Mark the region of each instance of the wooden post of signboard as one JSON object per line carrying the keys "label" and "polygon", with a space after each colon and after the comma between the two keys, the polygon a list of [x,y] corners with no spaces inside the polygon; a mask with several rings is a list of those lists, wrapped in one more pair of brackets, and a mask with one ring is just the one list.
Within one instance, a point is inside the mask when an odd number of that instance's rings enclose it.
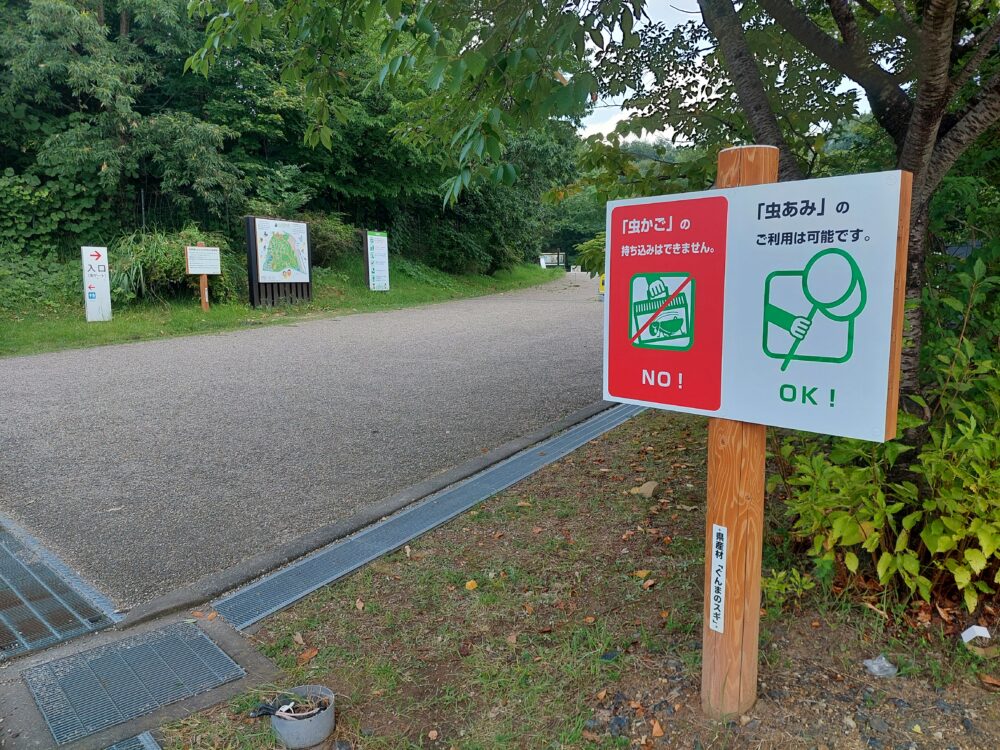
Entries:
{"label": "wooden post of signboard", "polygon": [[[199,279],[201,302],[201,307],[203,311],[208,312],[210,308],[209,307],[208,282],[208,278],[207,274],[201,274]],[[198,242],[197,247],[205,247],[205,242]]]}
{"label": "wooden post of signboard", "polygon": [[[760,591],[765,475],[765,426],[731,420],[711,418],[709,422],[705,592],[702,663],[702,709],[711,718],[720,719],[744,713],[752,707],[756,699],[760,606]],[[726,188],[777,182],[778,148],[766,146],[748,146],[722,150],[718,157],[717,187]],[[713,587],[725,597],[721,633],[709,626],[713,603]],[[716,552],[719,543],[724,551],[721,588]]]}

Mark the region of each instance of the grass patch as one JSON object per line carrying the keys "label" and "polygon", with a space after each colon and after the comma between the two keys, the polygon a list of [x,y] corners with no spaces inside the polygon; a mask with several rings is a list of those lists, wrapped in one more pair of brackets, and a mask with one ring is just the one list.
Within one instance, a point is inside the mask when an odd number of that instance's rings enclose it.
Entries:
{"label": "grass patch", "polygon": [[112,322],[86,323],[82,303],[48,304],[20,311],[0,313],[0,356],[25,355],[57,350],[232,330],[260,325],[279,324],[326,316],[401,308],[526,288],[558,278],[563,272],[527,264],[489,276],[471,275],[453,276],[402,258],[390,259],[391,290],[384,292],[372,292],[367,289],[366,270],[360,258],[351,258],[334,268],[313,268],[313,302],[256,309],[241,303],[214,303],[208,313],[202,311],[197,298],[122,306],[114,310]]}
{"label": "grass patch", "polygon": [[[921,723],[920,747],[998,747],[1000,714],[990,695],[978,689],[955,647],[937,635],[884,629],[868,608],[841,604],[827,608],[818,588],[794,600],[795,612],[771,612],[762,623],[759,702],[745,718],[729,724],[710,722],[700,712],[704,507],[704,419],[648,412],[417,541],[268,619],[253,640],[284,670],[282,688],[305,683],[326,683],[338,693],[337,737],[365,750],[548,748],[657,748],[864,747],[869,717],[883,718],[891,728],[878,735],[885,748],[907,744],[913,738],[910,725]],[[263,723],[245,718],[254,694],[163,728],[164,748],[274,748]],[[868,677],[859,662],[884,650],[906,673],[890,683]],[[649,501],[628,491],[648,480],[660,482],[659,494]],[[319,653],[303,666],[296,660],[311,647]],[[970,734],[962,719],[972,720],[977,735]],[[846,737],[844,716],[856,725]]]}

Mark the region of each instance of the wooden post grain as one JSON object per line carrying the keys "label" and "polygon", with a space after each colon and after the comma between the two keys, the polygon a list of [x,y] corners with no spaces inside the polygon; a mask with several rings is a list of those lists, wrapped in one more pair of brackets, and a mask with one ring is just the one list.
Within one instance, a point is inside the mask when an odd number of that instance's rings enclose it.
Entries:
{"label": "wooden post grain", "polygon": [[[745,713],[756,701],[760,606],[760,592],[765,472],[765,429],[763,425],[713,418],[709,420],[705,592],[703,634],[702,709],[709,718],[720,719]],[[766,146],[748,146],[723,150],[718,157],[717,187],[725,188],[777,182],[778,148]],[[727,535],[723,633],[710,628],[712,597],[713,530],[715,526],[724,527]]]}
{"label": "wooden post grain", "polygon": [[[208,279],[207,274],[201,274],[199,282],[200,288],[201,307],[203,311],[208,312],[209,308]],[[205,242],[198,242],[197,247],[205,247]]]}

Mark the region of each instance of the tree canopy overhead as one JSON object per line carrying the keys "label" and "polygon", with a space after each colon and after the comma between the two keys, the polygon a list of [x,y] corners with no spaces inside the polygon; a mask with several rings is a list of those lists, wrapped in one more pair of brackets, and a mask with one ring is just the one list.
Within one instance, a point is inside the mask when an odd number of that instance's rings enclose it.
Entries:
{"label": "tree canopy overhead", "polygon": [[[811,171],[833,126],[858,113],[858,103],[846,80],[863,92],[872,115],[895,147],[894,166],[914,173],[914,189],[907,295],[914,304],[921,294],[929,202],[937,186],[966,150],[1000,120],[1000,9],[996,0],[795,0],[699,0],[702,19],[673,29],[647,21],[645,0],[343,0],[277,0],[273,5],[255,0],[192,0],[191,11],[207,19],[207,43],[188,62],[195,70],[207,70],[221,48],[259,37],[265,28],[279,28],[290,37],[295,51],[286,64],[287,75],[304,78],[314,99],[315,140],[322,141],[328,111],[323,98],[337,89],[341,74],[330,55],[351,34],[380,29],[383,63],[375,84],[404,73],[421,78],[428,96],[427,116],[404,125],[414,143],[436,141],[451,149],[456,171],[446,189],[453,200],[479,169],[502,179],[514,176],[501,160],[507,126],[580,113],[588,100],[603,94],[625,95],[627,106],[639,112],[621,131],[667,131],[699,145],[714,146],[756,142],[781,149],[781,179],[795,179]],[[914,346],[904,358],[904,387],[915,390],[917,360]],[[921,328],[919,306],[912,304],[907,313],[911,337],[918,344]]]}

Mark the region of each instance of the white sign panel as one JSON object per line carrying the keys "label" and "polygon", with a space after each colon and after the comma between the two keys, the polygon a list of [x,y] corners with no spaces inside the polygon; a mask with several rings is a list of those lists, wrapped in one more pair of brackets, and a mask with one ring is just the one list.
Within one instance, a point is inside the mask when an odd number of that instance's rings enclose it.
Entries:
{"label": "white sign panel", "polygon": [[307,225],[301,222],[256,218],[255,223],[258,283],[297,283],[310,281],[310,268]]}
{"label": "white sign panel", "polygon": [[[908,176],[899,171],[746,187],[608,203],[607,294],[605,309],[605,399],[879,442],[895,434],[896,380],[890,372],[893,348],[899,346],[906,235],[898,236],[902,193],[909,188]],[[725,235],[709,249],[724,260],[724,288],[689,284],[684,297],[672,301],[670,284],[684,277],[685,254],[691,252],[689,266],[701,262],[707,245],[699,240],[702,232]],[[706,379],[719,378],[718,408],[689,408],[668,392]],[[722,222],[700,227],[697,202],[724,198]],[[708,362],[694,357],[700,346],[718,346],[721,337],[721,358],[684,372],[683,362]],[[672,316],[689,338],[683,347],[673,341]],[[717,325],[718,299],[707,299],[706,294],[723,295],[721,335]],[[648,320],[632,321],[627,311],[642,306]],[[645,293],[637,303],[633,287],[640,275]],[[609,341],[616,352],[609,381]],[[639,322],[640,334],[656,339],[653,346],[634,331]],[[639,207],[651,209],[637,219]],[[638,264],[645,273],[632,274]]]}
{"label": "white sign panel", "polygon": [[215,247],[187,246],[185,250],[186,268],[188,274],[199,275],[221,275],[221,256],[220,249]]}
{"label": "white sign panel", "polygon": [[112,313],[110,293],[110,282],[106,247],[81,247],[83,274],[83,288],[87,322],[104,321],[112,320]]}
{"label": "white sign panel", "polygon": [[719,633],[724,633],[725,601],[727,562],[728,534],[726,527],[713,524],[712,531],[712,548],[710,552],[710,590],[707,595],[709,602],[709,629]]}
{"label": "white sign panel", "polygon": [[367,246],[366,255],[368,270],[368,279],[370,291],[389,291],[389,270],[387,233],[381,232],[367,232]]}

